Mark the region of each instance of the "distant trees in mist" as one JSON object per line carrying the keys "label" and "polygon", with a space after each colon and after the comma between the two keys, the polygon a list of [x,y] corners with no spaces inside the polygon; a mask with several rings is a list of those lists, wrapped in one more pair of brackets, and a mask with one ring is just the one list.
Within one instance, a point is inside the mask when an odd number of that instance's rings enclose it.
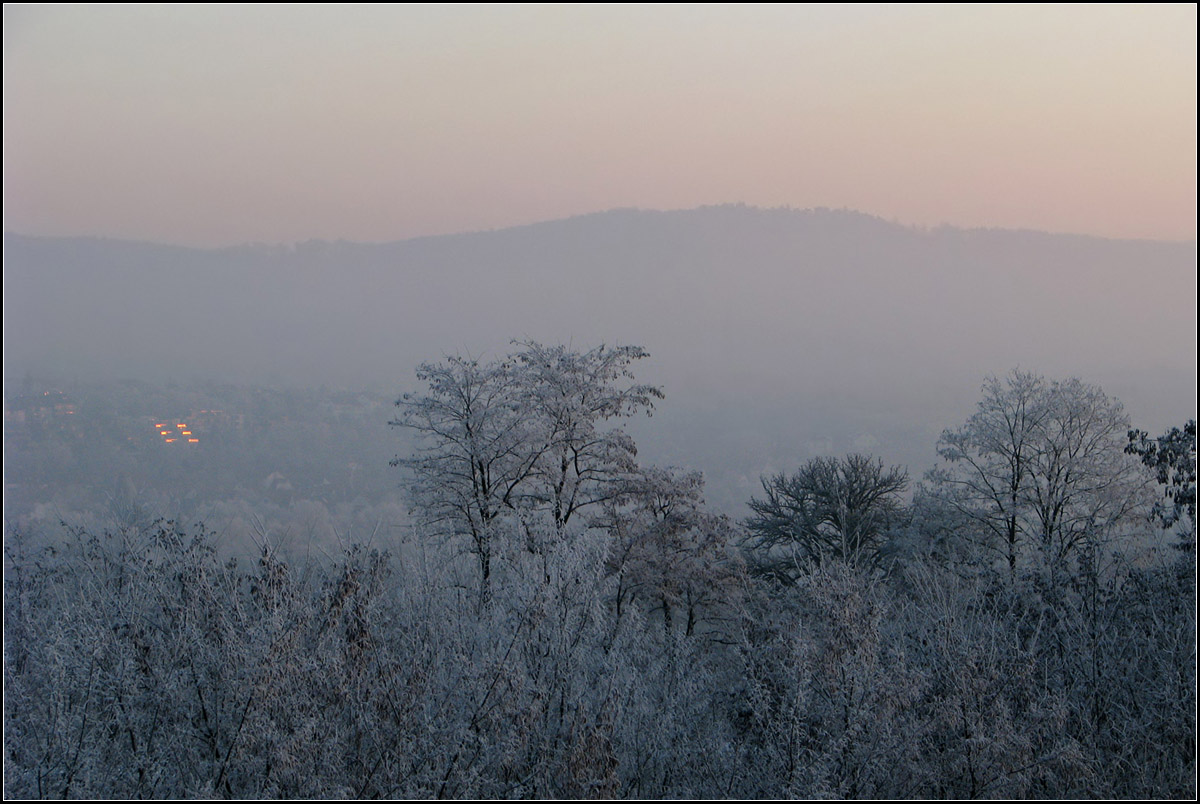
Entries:
{"label": "distant trees in mist", "polygon": [[632,374],[643,349],[602,347],[585,352],[524,341],[499,361],[449,358],[418,369],[426,389],[400,399],[393,424],[419,436],[412,452],[398,456],[413,507],[411,537],[400,544],[352,544],[322,559],[290,559],[264,531],[253,561],[222,558],[206,528],[153,520],[124,497],[118,526],[72,527],[53,545],[35,545],[18,529],[5,529],[5,795],[15,797],[553,798],[1190,798],[1195,796],[1195,422],[1156,438],[1131,428],[1119,404],[1094,386],[1022,373],[987,380],[976,413],[938,441],[941,462],[906,500],[907,471],[866,455],[812,459],[794,472],[767,476],[745,523],[707,511],[700,473],[641,464],[620,419],[649,412],[662,392]]}

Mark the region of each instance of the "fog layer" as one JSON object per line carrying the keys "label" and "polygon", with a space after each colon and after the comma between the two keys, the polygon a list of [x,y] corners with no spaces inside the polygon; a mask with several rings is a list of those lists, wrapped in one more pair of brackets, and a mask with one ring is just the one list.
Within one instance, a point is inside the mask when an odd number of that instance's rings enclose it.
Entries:
{"label": "fog layer", "polygon": [[1021,231],[907,228],[851,211],[765,210],[735,206],[675,212],[616,211],[497,231],[375,244],[314,241],[290,247],[250,246],[209,251],[111,240],[5,237],[5,376],[55,376],[84,381],[113,377],[297,387],[327,385],[397,393],[414,387],[417,363],[452,353],[499,357],[514,337],[574,345],[639,344],[650,351],[638,377],[662,386],[667,395],[651,428],[635,425],[649,460],[705,468],[713,486],[746,487],[764,470],[793,467],[806,457],[862,449],[920,470],[932,462],[937,433],[968,415],[983,378],[1016,367],[1096,382],[1125,403],[1135,423],[1154,432],[1195,414],[1195,244],[1125,241]]}

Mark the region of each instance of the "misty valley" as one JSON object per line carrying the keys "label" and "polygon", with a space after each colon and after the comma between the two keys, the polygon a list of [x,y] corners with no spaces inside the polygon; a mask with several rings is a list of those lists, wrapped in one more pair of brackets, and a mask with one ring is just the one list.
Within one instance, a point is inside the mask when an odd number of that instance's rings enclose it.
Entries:
{"label": "misty valley", "polygon": [[5,236],[4,537],[5,796],[23,798],[1193,798],[1196,790],[1196,622],[1194,244],[1117,240],[1018,231],[909,228],[850,211],[750,208],[738,205],[665,213],[623,210],[504,230],[376,244],[329,242],[203,250],[104,239]]}
{"label": "misty valley", "polygon": [[406,523],[398,478],[386,465],[401,447],[401,440],[385,426],[393,399],[368,392],[301,391],[231,386],[170,387],[134,381],[90,385],[48,384],[30,378],[11,381],[6,400],[6,515],[33,528],[64,521],[74,523],[110,521],[119,525],[141,525],[160,516],[183,522],[205,521],[220,529],[230,550],[245,555],[258,528],[280,536],[289,532],[303,549],[335,549],[339,532],[349,536],[383,522],[394,533]]}

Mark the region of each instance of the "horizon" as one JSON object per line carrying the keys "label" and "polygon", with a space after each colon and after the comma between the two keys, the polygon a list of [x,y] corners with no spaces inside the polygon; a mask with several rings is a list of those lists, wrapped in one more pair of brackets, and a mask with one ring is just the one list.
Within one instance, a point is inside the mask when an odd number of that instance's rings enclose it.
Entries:
{"label": "horizon", "polygon": [[743,210],[752,212],[804,214],[829,213],[868,218],[903,230],[928,234],[944,231],[1028,233],[1070,238],[1081,238],[1125,242],[1144,242],[1185,245],[1197,243],[1197,238],[1123,237],[1076,231],[1058,231],[1046,229],[989,225],[962,225],[950,222],[931,224],[909,223],[870,212],[846,207],[837,208],[825,206],[796,207],[790,205],[762,206],[739,201],[732,201],[677,208],[615,207],[480,229],[470,229],[379,240],[311,237],[287,241],[244,241],[202,245],[180,242],[98,234],[41,234],[5,229],[3,235],[41,239],[84,240],[119,242],[202,251],[217,251],[250,248],[291,249],[311,243],[381,246],[431,239],[483,235],[622,213],[671,215],[728,209]]}

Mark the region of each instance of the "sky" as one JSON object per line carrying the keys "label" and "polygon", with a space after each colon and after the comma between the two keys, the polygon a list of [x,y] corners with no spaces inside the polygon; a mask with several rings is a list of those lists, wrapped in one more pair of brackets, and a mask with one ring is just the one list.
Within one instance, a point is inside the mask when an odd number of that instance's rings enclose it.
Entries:
{"label": "sky", "polygon": [[1196,228],[1196,6],[658,6],[78,6],[4,5],[4,229],[25,234],[106,236],[199,246],[337,239],[376,241],[504,227],[615,208],[679,209],[709,204],[849,208],[910,225],[1023,228],[1124,238],[1194,240]]}

